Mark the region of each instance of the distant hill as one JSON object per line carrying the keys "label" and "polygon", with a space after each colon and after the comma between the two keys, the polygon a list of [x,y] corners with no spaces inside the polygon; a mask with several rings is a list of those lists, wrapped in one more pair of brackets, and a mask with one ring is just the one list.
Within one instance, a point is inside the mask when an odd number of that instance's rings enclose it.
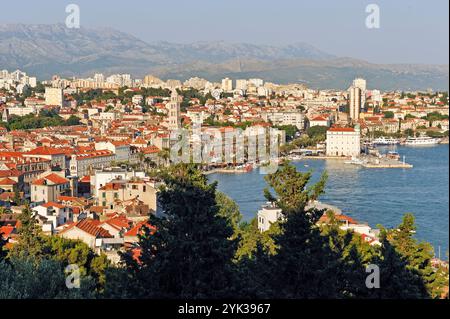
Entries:
{"label": "distant hill", "polygon": [[0,26],[0,69],[21,69],[42,79],[48,79],[54,74],[65,76],[92,76],[96,71],[107,74],[121,72],[130,73],[139,78],[150,73],[165,79],[170,78],[184,80],[193,76],[198,76],[215,81],[227,76],[235,79],[255,77],[279,83],[302,82],[313,88],[331,88],[346,89],[356,76],[366,77],[370,88],[411,90],[432,88],[436,90],[449,90],[449,65],[379,65],[356,59],[337,57],[319,50],[305,43],[299,43],[283,46],[260,45],[241,43],[236,44],[221,42],[200,42],[188,44],[176,44],[167,42],[147,43],[131,35],[108,28],[98,29],[67,29],[63,24],[49,25],[32,25],[10,24]]}

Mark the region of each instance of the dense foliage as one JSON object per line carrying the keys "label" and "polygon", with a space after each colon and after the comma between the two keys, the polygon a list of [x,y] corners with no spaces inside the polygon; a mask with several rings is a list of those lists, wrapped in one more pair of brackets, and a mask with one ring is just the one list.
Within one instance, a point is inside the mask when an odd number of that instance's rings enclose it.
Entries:
{"label": "dense foliage", "polygon": [[[18,233],[19,241],[10,249],[6,252],[1,241],[0,246],[0,276],[1,280],[0,287],[3,288],[0,294],[0,298],[94,298],[102,292],[105,281],[105,270],[111,266],[105,255],[98,256],[83,242],[66,239],[59,237],[52,237],[42,234],[41,229],[29,208],[25,208],[19,216],[20,226]],[[66,274],[65,270],[68,265],[77,265],[80,275],[80,289],[68,289],[66,285]]]}
{"label": "dense foliage", "polygon": [[72,115],[71,117],[66,120],[59,116],[56,112],[46,111],[42,111],[39,115],[29,114],[30,115],[20,116],[12,115],[9,119],[7,123],[2,124],[9,130],[37,129],[39,128],[59,126],[71,126],[80,124],[80,119],[77,117]]}

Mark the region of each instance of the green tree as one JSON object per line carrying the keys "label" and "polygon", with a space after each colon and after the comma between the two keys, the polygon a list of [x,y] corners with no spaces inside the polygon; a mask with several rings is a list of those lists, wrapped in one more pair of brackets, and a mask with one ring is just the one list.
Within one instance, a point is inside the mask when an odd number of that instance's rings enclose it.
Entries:
{"label": "green tree", "polygon": [[72,115],[66,120],[65,125],[70,126],[80,125],[80,119],[76,116]]}
{"label": "green tree", "polygon": [[[321,180],[316,185],[308,186],[311,176],[311,172],[305,173],[298,172],[294,166],[285,163],[276,173],[266,176],[267,182],[277,195],[277,203],[282,210],[285,220],[281,225],[281,233],[273,238],[277,247],[270,266],[274,275],[269,280],[272,294],[281,298],[332,298],[341,296],[339,277],[339,262],[330,248],[326,244],[325,238],[320,235],[319,229],[315,225],[324,212],[313,208],[306,209],[307,205],[322,193],[325,185],[326,175],[322,176]],[[281,279],[289,277],[289,281]]]}
{"label": "green tree", "polygon": [[[395,229],[390,230],[387,235],[390,243],[404,260],[407,262],[406,268],[413,274],[420,277],[427,290],[427,294],[433,297],[440,297],[448,283],[443,284],[444,278],[448,276],[448,272],[436,271],[432,268],[431,261],[434,255],[433,247],[429,243],[423,242],[419,242],[414,236],[416,230],[414,214],[405,214],[402,223]],[[421,293],[425,295],[425,291]]]}
{"label": "green tree", "polygon": [[151,231],[147,226],[139,237],[140,253],[139,262],[129,256],[124,256],[125,263],[138,284],[137,293],[138,297],[179,298],[206,298],[231,297],[233,293],[233,268],[232,259],[236,250],[237,242],[231,238],[233,234],[233,230],[226,218],[218,216],[219,210],[216,200],[216,183],[208,184],[206,177],[192,165],[180,164],[167,169],[162,175],[165,184],[160,193],[160,202],[163,212],[163,217],[150,217],[150,223],[156,228],[156,232]]}
{"label": "green tree", "polygon": [[58,261],[52,260],[44,260],[37,262],[31,260],[27,258],[13,258],[7,263],[0,261],[0,279],[0,299],[61,299],[94,298],[92,286],[92,281],[88,278],[81,278],[80,283],[80,289],[68,289],[66,285],[66,275],[64,271],[64,267]]}
{"label": "green tree", "polygon": [[395,248],[387,239],[385,235],[382,235],[381,241],[382,245],[380,255],[372,261],[373,264],[378,266],[380,271],[380,288],[370,290],[370,297],[381,299],[415,299],[428,297],[424,284],[421,277],[407,269],[408,262],[397,252]]}
{"label": "green tree", "polygon": [[395,115],[392,111],[385,111],[384,113],[383,111],[384,117],[384,118],[389,119],[393,119]]}
{"label": "green tree", "polygon": [[311,138],[319,138],[323,140],[326,138],[326,133],[328,129],[328,127],[326,126],[314,126],[307,129],[307,135]]}
{"label": "green tree", "polygon": [[20,225],[18,231],[19,239],[17,243],[10,249],[9,258],[29,259],[27,258],[36,259],[42,258],[44,241],[42,235],[41,229],[33,215],[33,214],[29,206],[26,206],[18,218]]}
{"label": "green tree", "polygon": [[216,191],[216,203],[219,208],[218,215],[227,219],[235,231],[239,228],[239,225],[242,219],[242,215],[237,204],[233,200],[223,193],[219,191]]}
{"label": "green tree", "polygon": [[285,131],[286,136],[288,140],[292,140],[295,136],[295,135],[298,131],[298,128],[294,125],[285,125],[281,126],[277,126],[275,127],[281,130]]}

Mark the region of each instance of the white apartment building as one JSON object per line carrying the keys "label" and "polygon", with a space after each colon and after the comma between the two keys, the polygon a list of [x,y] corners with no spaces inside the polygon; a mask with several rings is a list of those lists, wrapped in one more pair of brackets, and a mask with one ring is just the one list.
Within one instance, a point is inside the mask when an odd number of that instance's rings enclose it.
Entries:
{"label": "white apartment building", "polygon": [[362,91],[359,87],[352,86],[349,90],[349,115],[351,119],[351,120],[356,121],[360,118],[360,112],[362,105]]}
{"label": "white apartment building", "polygon": [[353,128],[346,127],[346,128],[337,127],[327,130],[327,143],[326,152],[327,156],[347,156],[358,157],[361,151],[360,142],[360,131],[359,127]]}
{"label": "white apartment building", "polygon": [[271,91],[267,88],[262,86],[257,88],[257,95],[260,96],[265,96],[265,97],[270,95]]}
{"label": "white apartment building", "polygon": [[287,111],[275,110],[271,110],[273,111],[263,112],[262,115],[263,120],[267,122],[271,121],[273,125],[292,125],[296,126],[299,130],[303,130],[305,126],[305,117],[303,113],[299,110],[291,110]]}
{"label": "white apartment building", "polygon": [[227,78],[226,78],[222,80],[222,84],[221,87],[224,92],[232,92],[233,88],[233,81],[231,79]]}
{"label": "white apartment building", "polygon": [[94,191],[94,195],[97,196],[98,189],[102,187],[113,180],[117,180],[121,179],[124,180],[128,180],[134,178],[145,178],[145,172],[133,171],[129,171],[125,169],[114,167],[116,168],[106,168],[101,170],[97,170],[91,179],[91,184]]}
{"label": "white apartment building", "polygon": [[56,88],[46,87],[45,90],[45,103],[48,105],[59,106],[63,106],[63,99],[64,101],[63,94],[63,90],[60,88]]}
{"label": "white apartment building", "polygon": [[128,142],[122,141],[103,141],[95,143],[95,149],[98,151],[104,150],[108,150],[114,153],[115,155],[115,160],[118,161],[129,161],[130,159],[130,146]]}
{"label": "white apartment building", "polygon": [[245,91],[247,90],[248,82],[247,80],[243,79],[239,79],[237,80],[236,81],[236,89],[239,90]]}
{"label": "white apartment building", "polygon": [[72,156],[70,162],[70,172],[72,176],[85,177],[83,176],[89,175],[96,169],[98,169],[111,166],[111,162],[116,160],[116,157],[114,153],[108,150],[102,150],[77,154]]}
{"label": "white apartment building", "polygon": [[283,218],[282,210],[275,205],[271,203],[267,203],[266,205],[261,208],[261,210],[259,210],[257,214],[258,222],[258,229],[260,232],[264,232],[270,229],[271,225],[276,222],[282,220]]}
{"label": "white apartment building", "polygon": [[9,107],[7,108],[8,112],[9,117],[10,116],[14,115],[22,117],[30,114],[37,114],[37,108],[34,106],[26,107],[20,106],[17,106],[13,107]]}
{"label": "white apartment building", "polygon": [[249,81],[248,82],[252,84],[256,87],[259,87],[264,85],[264,81],[262,79],[254,78],[253,79],[249,79]]}

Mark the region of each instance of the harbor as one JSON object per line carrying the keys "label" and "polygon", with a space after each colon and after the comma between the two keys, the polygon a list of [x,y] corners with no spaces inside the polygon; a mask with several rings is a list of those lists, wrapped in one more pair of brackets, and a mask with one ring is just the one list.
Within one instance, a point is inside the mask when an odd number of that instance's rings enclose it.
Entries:
{"label": "harbor", "polygon": [[[406,157],[406,162],[412,164],[414,169],[381,169],[365,168],[361,165],[353,165],[344,163],[352,158],[340,160],[317,160],[306,156],[299,160],[291,161],[300,172],[313,171],[313,182],[318,181],[321,174],[326,170],[328,177],[325,193],[320,197],[320,201],[340,208],[342,213],[355,219],[368,222],[372,227],[381,224],[386,227],[393,227],[399,224],[404,213],[411,212],[416,216],[417,227],[417,239],[429,241],[437,249],[440,245],[443,251],[448,251],[449,218],[448,187],[449,187],[448,144],[431,147],[409,147],[400,145],[379,147],[380,153],[396,152]],[[218,188],[237,202],[246,221],[251,220],[266,201],[263,194],[263,189],[268,186],[264,180],[264,176],[257,168],[246,174],[209,174],[208,179],[219,182]]]}

